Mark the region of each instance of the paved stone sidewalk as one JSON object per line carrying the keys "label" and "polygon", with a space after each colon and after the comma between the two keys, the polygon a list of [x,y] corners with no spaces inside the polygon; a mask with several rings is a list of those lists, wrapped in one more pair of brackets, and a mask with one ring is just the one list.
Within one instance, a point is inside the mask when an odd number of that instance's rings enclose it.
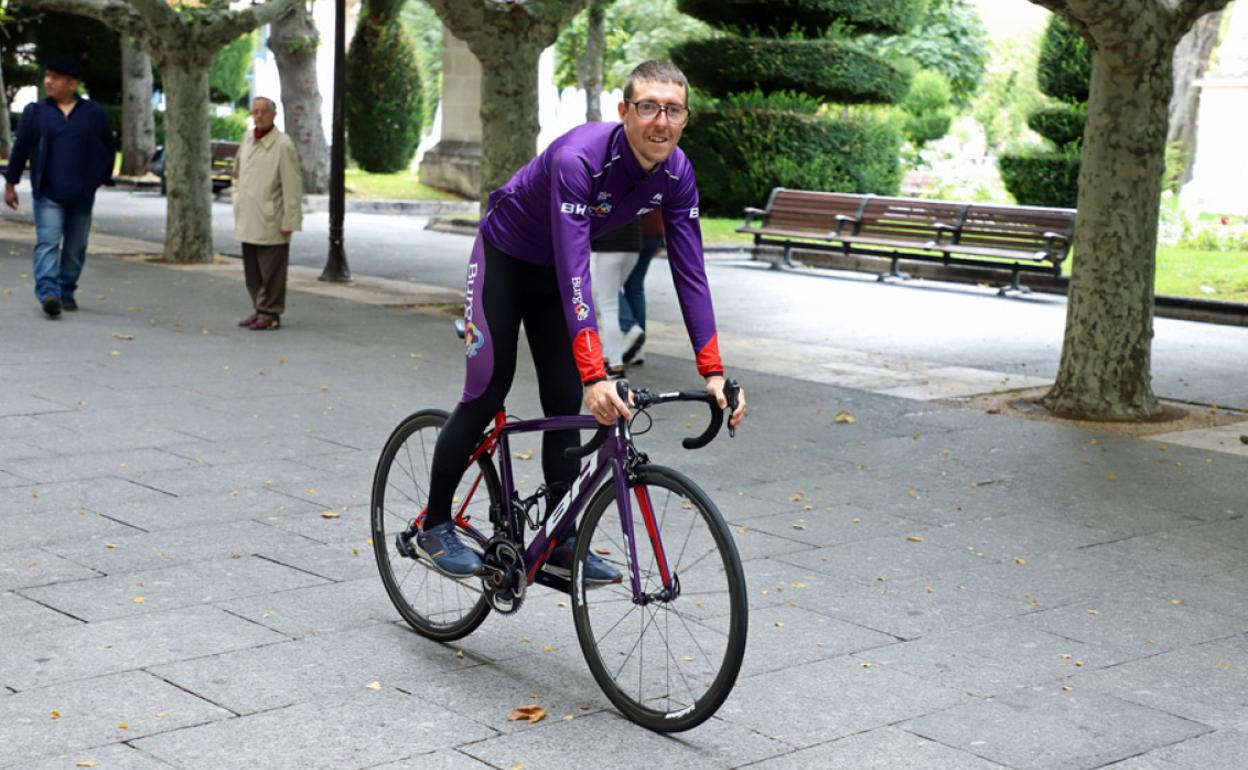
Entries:
{"label": "paved stone sidewalk", "polygon": [[[779,375],[786,352],[758,346],[736,371],[750,391],[748,429],[697,453],[677,448],[690,417],[677,409],[639,442],[658,460],[682,469],[708,489],[733,524],[750,583],[751,637],[741,680],[717,717],[691,733],[666,738],[633,726],[609,706],[581,659],[565,598],[537,588],[517,616],[490,618],[474,635],[451,647],[424,641],[399,622],[379,583],[366,541],[369,484],[381,443],[403,415],[427,405],[450,406],[460,393],[463,356],[437,292],[412,292],[408,309],[399,286],[316,294],[293,291],[282,331],[260,335],[233,326],[248,308],[237,269],[184,270],[103,257],[89,259],[78,313],[46,322],[32,299],[27,246],[0,240],[0,635],[0,767],[41,768],[419,768],[724,767],[1205,769],[1242,767],[1248,751],[1248,529],[1243,456],[945,408],[926,401]],[[687,386],[694,378],[688,360],[653,353],[632,378],[642,385]],[[535,413],[532,369],[519,369],[511,412]],[[511,708],[536,701],[552,715],[534,726],[504,720]]]}

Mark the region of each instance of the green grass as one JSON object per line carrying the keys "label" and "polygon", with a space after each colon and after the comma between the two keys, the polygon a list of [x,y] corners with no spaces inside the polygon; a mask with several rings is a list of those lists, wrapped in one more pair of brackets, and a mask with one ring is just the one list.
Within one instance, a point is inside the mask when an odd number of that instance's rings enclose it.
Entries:
{"label": "green grass", "polygon": [[[1189,247],[1159,245],[1157,255],[1155,294],[1241,302],[1248,302],[1248,251],[1205,251]],[[743,219],[706,217],[701,220],[704,243],[709,244],[751,244],[751,236],[734,232],[742,223]],[[1063,265],[1063,273],[1068,275],[1073,263],[1073,257]],[[1202,286],[1213,288],[1213,293],[1201,290]]]}
{"label": "green grass", "polygon": [[392,174],[376,174],[367,172],[357,168],[348,168],[345,172],[345,184],[350,197],[368,199],[421,200],[461,200],[459,196],[430,187],[420,183],[416,172],[403,172]]}

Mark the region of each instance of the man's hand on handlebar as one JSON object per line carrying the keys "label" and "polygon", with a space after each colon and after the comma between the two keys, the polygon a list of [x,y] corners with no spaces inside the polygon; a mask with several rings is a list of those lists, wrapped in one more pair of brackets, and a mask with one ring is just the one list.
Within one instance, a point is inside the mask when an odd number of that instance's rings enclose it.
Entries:
{"label": "man's hand on handlebar", "polygon": [[632,417],[628,404],[618,395],[616,381],[603,380],[586,386],[584,393],[584,401],[589,413],[602,425],[611,425],[621,418],[628,419]]}
{"label": "man's hand on handlebar", "polygon": [[[716,375],[706,379],[706,391],[715,397],[720,408],[727,409],[729,405],[725,390],[726,381],[723,376]],[[740,424],[746,413],[746,402],[744,389],[740,388],[737,392],[737,404],[729,419],[729,427],[735,430]]]}

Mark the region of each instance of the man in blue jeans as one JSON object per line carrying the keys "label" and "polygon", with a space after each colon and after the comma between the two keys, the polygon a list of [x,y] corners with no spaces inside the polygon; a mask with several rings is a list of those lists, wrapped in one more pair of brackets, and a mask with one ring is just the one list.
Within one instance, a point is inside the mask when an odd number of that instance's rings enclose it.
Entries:
{"label": "man in blue jeans", "polygon": [[76,95],[82,71],[73,61],[58,59],[47,62],[43,81],[46,98],[28,105],[22,113],[6,174],[5,204],[16,211],[20,202],[15,188],[29,159],[36,234],[33,270],[36,296],[47,318],[57,318],[63,310],[78,310],[74,294],[83,267],[95,193],[101,184],[110,184],[116,149],[111,123],[103,107]]}

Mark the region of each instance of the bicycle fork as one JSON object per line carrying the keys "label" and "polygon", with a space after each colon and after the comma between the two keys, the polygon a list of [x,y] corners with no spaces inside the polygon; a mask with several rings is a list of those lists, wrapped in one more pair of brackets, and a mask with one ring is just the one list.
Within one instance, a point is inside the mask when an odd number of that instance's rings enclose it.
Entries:
{"label": "bicycle fork", "polygon": [[628,492],[628,473],[621,462],[615,474],[616,493],[622,529],[627,540],[629,561],[632,566],[630,577],[634,603],[643,606],[655,601],[668,602],[677,598],[680,593],[679,577],[670,570],[647,487],[640,483],[632,488],[659,571],[662,587],[656,591],[644,594],[641,582],[641,570],[637,554],[636,535]]}

